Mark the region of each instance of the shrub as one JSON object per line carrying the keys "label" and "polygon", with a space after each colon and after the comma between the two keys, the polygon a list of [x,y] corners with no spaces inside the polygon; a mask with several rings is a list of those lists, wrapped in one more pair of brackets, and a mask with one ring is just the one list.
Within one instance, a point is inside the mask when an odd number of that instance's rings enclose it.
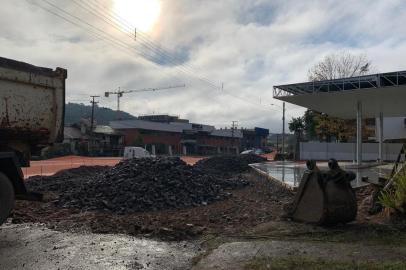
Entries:
{"label": "shrub", "polygon": [[391,187],[385,191],[382,191],[379,197],[379,201],[383,206],[392,210],[398,213],[402,213],[402,214],[406,213],[406,167],[404,167],[395,177],[392,187]]}

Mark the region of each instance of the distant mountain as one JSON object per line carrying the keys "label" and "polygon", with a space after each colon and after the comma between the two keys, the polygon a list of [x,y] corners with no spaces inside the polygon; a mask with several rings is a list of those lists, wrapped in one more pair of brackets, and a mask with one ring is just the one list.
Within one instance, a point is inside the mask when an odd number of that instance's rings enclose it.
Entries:
{"label": "distant mountain", "polygon": [[[88,105],[73,103],[69,103],[65,105],[65,127],[79,122],[81,118],[86,118],[90,119],[91,117],[92,106]],[[119,119],[124,120],[135,119],[136,117],[126,112],[120,111],[117,118],[117,112],[108,108],[100,107],[96,106],[94,116],[97,124],[102,125],[108,125],[110,121]]]}

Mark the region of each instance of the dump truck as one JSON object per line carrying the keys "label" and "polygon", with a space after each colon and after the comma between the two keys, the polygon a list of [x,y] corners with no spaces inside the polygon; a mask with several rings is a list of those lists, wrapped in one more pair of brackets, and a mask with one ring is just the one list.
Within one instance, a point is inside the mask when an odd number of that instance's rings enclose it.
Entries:
{"label": "dump truck", "polygon": [[15,199],[26,199],[31,200],[40,199],[40,194],[29,193],[24,184],[24,177],[21,168],[30,166],[31,153],[38,153],[43,148],[63,140],[64,115],[65,107],[65,84],[67,76],[67,70],[62,68],[53,69],[40,67],[17,61],[0,57],[0,225],[6,220],[13,208]]}

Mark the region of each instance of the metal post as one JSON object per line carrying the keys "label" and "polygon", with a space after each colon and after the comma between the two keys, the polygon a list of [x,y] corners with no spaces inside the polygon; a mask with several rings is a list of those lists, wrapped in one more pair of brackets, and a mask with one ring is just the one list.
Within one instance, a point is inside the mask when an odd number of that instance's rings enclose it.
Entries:
{"label": "metal post", "polygon": [[357,138],[356,143],[357,141],[357,150],[356,148],[357,156],[357,165],[361,165],[362,163],[362,104],[359,100],[357,103],[357,122],[357,135],[356,133]]}
{"label": "metal post", "polygon": [[285,102],[283,102],[283,115],[282,119],[283,123],[282,132],[282,159],[285,160]]}
{"label": "metal post", "polygon": [[279,136],[280,135],[276,134],[276,153],[280,152],[279,151],[279,139],[278,141],[279,137]]}
{"label": "metal post", "polygon": [[378,125],[379,133],[378,131],[379,139],[379,162],[382,163],[383,161],[383,142],[384,138],[383,133],[383,114],[384,113],[380,112],[379,117],[379,127]]}

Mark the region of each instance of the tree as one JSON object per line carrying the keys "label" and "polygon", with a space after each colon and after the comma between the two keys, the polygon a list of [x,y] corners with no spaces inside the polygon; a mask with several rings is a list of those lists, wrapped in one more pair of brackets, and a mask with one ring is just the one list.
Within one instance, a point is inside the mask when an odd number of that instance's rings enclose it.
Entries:
{"label": "tree", "polygon": [[[343,52],[333,53],[328,55],[322,60],[309,69],[308,74],[309,80],[313,81],[328,80],[365,75],[375,71],[371,61],[367,58],[365,54],[361,54],[357,55],[342,51]],[[304,128],[307,139],[311,140],[316,139],[329,142],[333,140],[345,142],[355,136],[356,130],[356,124],[354,120],[345,120],[328,116],[308,109],[303,116]]]}
{"label": "tree", "polygon": [[299,146],[302,136],[303,132],[305,127],[304,122],[302,117],[298,117],[296,118],[292,118],[291,120],[288,124],[289,130],[292,132],[294,132],[296,139],[295,156],[295,160],[298,159],[299,155]]}
{"label": "tree", "polygon": [[309,69],[308,73],[308,77],[310,81],[314,81],[329,80],[343,78],[352,77],[369,74],[374,71],[371,61],[367,58],[365,54],[356,55],[346,52],[342,51],[342,52],[330,54],[324,57],[324,59]]}

